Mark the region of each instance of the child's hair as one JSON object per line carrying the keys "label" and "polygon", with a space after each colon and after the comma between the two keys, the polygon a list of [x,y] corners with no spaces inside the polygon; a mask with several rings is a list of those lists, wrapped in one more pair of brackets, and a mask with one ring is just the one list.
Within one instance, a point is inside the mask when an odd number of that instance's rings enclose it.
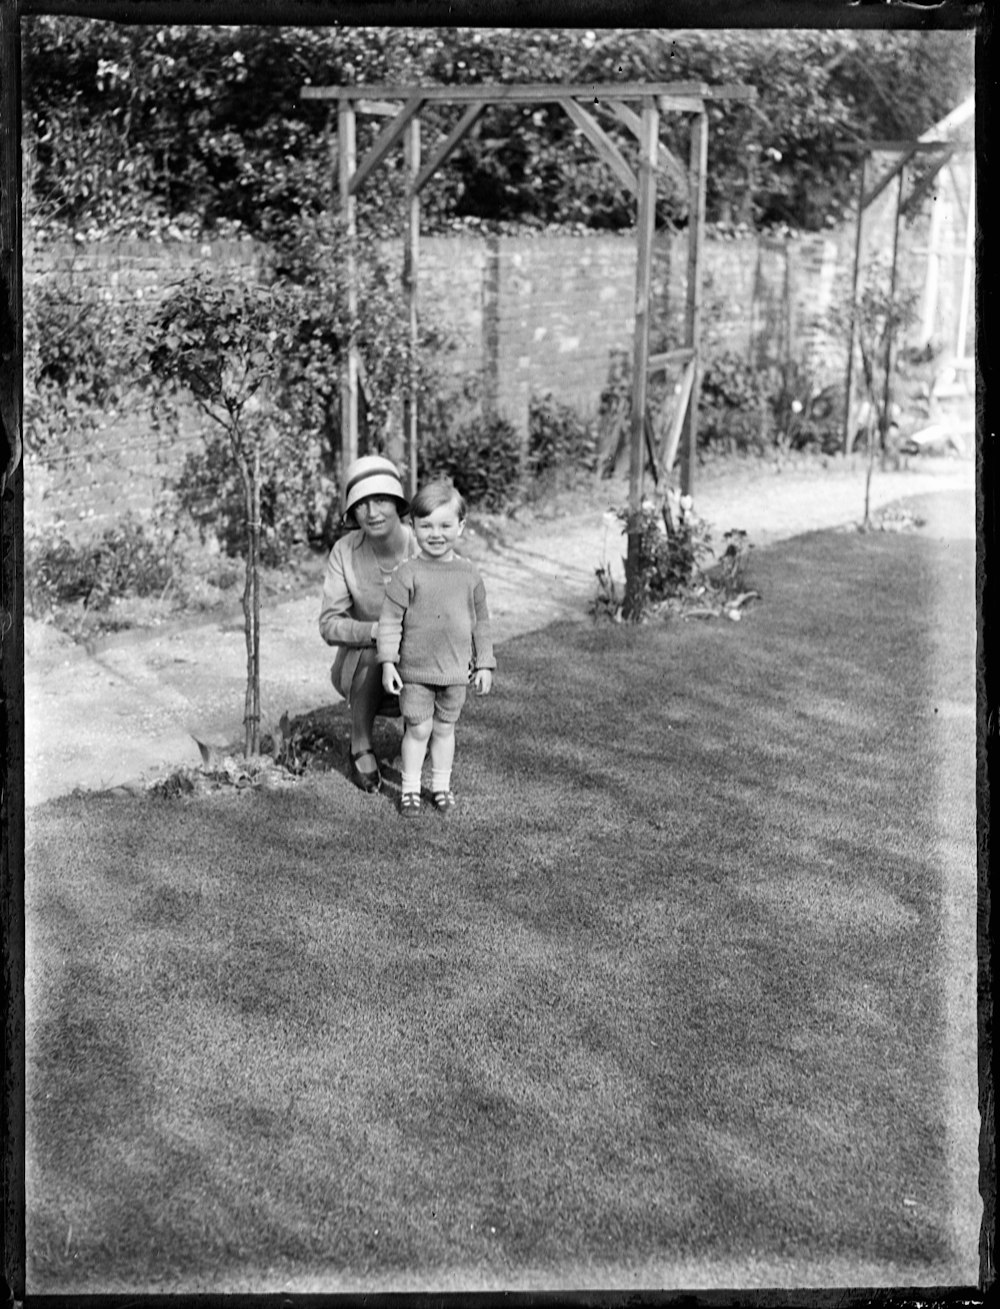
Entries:
{"label": "child's hair", "polygon": [[435,509],[451,502],[455,502],[460,521],[464,521],[467,515],[467,506],[464,498],[451,481],[442,478],[425,485],[419,489],[412,499],[410,506],[411,515],[414,520],[430,515]]}

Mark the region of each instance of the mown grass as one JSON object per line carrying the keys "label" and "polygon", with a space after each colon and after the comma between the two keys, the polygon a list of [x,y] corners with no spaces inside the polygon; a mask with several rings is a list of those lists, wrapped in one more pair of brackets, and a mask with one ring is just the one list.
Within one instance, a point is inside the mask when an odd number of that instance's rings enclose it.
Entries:
{"label": "mown grass", "polygon": [[623,627],[562,625],[505,645],[495,695],[470,704],[459,732],[456,818],[403,825],[388,799],[362,796],[337,775],[310,777],[289,791],[222,795],[192,801],[76,796],[30,812],[28,858],[28,1290],[352,1285],[470,1280],[516,1285],[526,1274],[592,1283],[613,1266],[846,1261],[937,1282],[952,1264],[942,1068],[942,848],[975,857],[973,775],[941,777],[943,733],[971,733],[973,545],[903,536],[816,534],[759,554],[752,579],[765,598],[742,622]]}

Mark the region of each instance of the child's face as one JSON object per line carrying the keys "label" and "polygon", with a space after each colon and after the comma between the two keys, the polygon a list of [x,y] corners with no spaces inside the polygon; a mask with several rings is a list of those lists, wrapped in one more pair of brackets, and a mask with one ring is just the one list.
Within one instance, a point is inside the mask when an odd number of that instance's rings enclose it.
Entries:
{"label": "child's face", "polygon": [[464,520],[460,519],[457,501],[452,500],[435,508],[430,514],[420,517],[414,517],[413,526],[421,551],[430,558],[448,560],[453,556],[455,544],[464,530]]}

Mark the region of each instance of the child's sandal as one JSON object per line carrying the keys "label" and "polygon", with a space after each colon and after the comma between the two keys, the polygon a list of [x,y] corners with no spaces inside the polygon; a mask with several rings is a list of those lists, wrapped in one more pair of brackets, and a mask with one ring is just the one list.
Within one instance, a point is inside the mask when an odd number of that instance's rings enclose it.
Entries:
{"label": "child's sandal", "polygon": [[449,814],[454,811],[456,804],[454,794],[450,791],[445,791],[435,792],[433,796],[433,804],[435,809],[439,812],[445,814]]}
{"label": "child's sandal", "polygon": [[414,817],[419,816],[421,808],[421,796],[419,792],[403,792],[400,797],[399,810],[402,817]]}

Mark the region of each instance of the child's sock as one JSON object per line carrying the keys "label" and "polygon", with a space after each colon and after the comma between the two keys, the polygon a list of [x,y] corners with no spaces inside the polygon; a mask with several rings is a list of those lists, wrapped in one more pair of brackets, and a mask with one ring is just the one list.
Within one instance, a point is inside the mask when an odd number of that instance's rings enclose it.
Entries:
{"label": "child's sock", "polygon": [[421,777],[420,770],[414,774],[403,771],[401,781],[401,789],[404,794],[409,793],[418,793],[421,789]]}
{"label": "child's sock", "polygon": [[442,792],[448,792],[451,788],[451,769],[438,769],[432,768],[431,773],[431,791],[435,794]]}

